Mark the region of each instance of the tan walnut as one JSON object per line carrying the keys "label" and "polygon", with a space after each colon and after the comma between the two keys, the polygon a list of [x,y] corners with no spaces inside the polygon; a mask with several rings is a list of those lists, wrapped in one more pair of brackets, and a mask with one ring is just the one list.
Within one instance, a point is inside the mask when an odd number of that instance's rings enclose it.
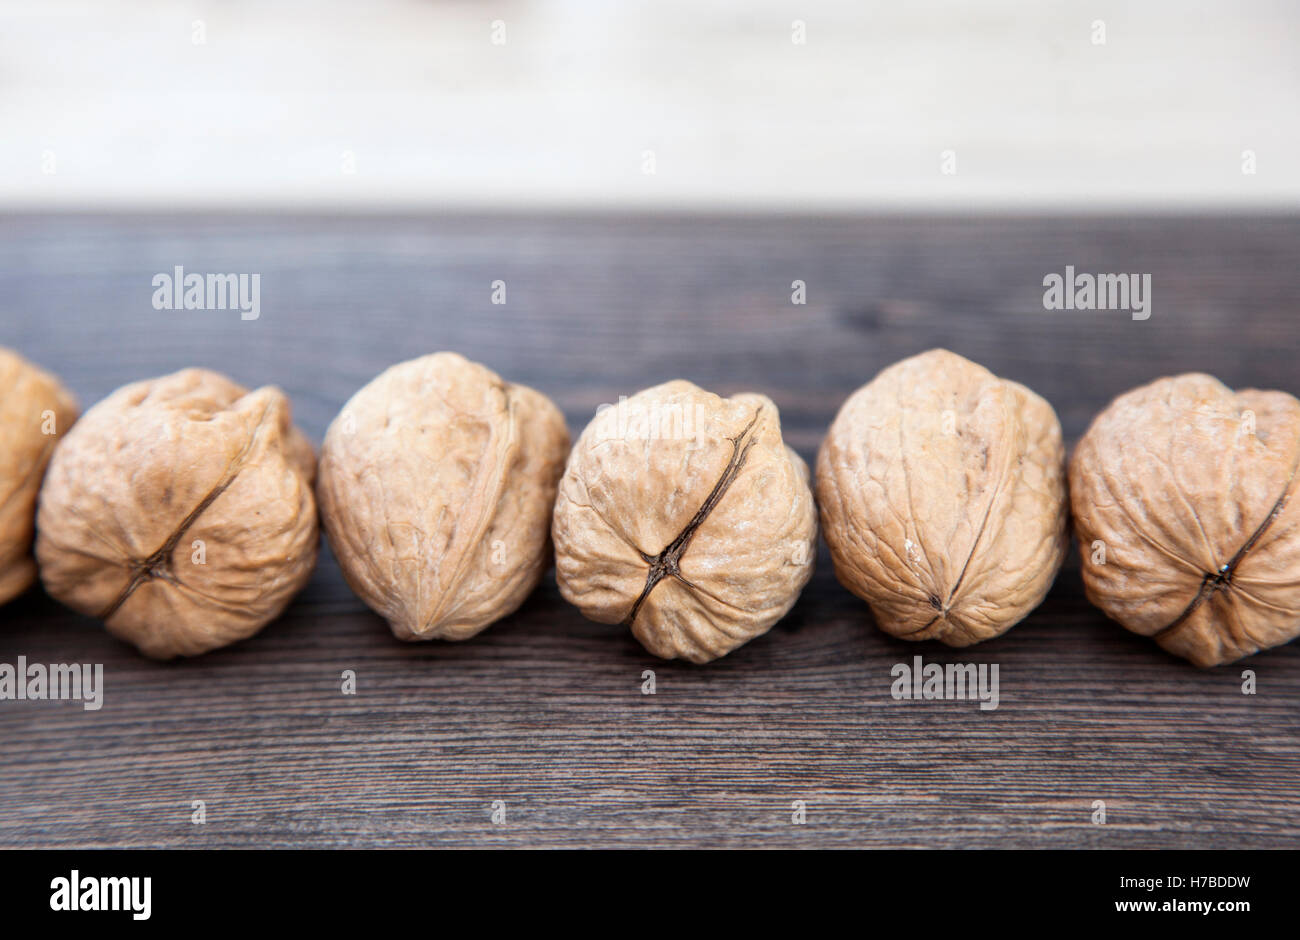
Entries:
{"label": "tan walnut", "polygon": [[869,604],[879,628],[897,637],[913,640],[935,639],[959,648],[1002,635],[1043,600],[1063,561],[1068,539],[1064,452],[1060,425],[1050,404],[1031,391],[947,350],[933,350],[892,365],[845,401],[819,453],[815,477],[823,527],[840,583]]}
{"label": "tan walnut", "polygon": [[77,418],[78,409],[74,398],[55,377],[35,366],[11,350],[0,347],[0,432],[0,603],[6,602],[26,590],[35,581],[37,569],[32,553],[37,496],[48,462],[56,444]]}
{"label": "tan walnut", "polygon": [[1289,641],[1300,635],[1300,501],[1296,466],[1300,459],[1300,400],[1280,391],[1232,390],[1205,374],[1187,374],[1159,380],[1122,395],[1096,418],[1076,449],[1070,464],[1071,499],[1087,595],[1102,611],[1130,630],[1152,638],[1165,649],[1204,667],[1222,664]]}
{"label": "tan walnut", "polygon": [[805,463],[782,440],[777,407],[764,396],[747,393],[725,399],[680,380],[656,386],[601,410],[584,431],[571,454],[556,503],[553,527],[558,585],[564,597],[595,622],[625,624],[653,655],[702,663],[720,657],[767,631],[791,608],[813,571],[817,521]]}
{"label": "tan walnut", "polygon": [[322,519],[332,547],[350,587],[404,640],[464,640],[515,610],[535,587],[550,563],[549,519],[569,442],[563,415],[548,398],[530,388],[505,382],[495,373],[454,353],[442,352],[394,365],[357,392],[329,427],[322,450],[318,488]]}
{"label": "tan walnut", "polygon": [[249,391],[216,372],[190,368],[170,375],[124,386],[86,412],[56,448],[40,496],[36,553],[47,593],[76,610],[103,620],[110,632],[156,659],[196,655],[253,635],[277,616],[308,580],[317,556],[318,530],[312,487],[314,456],[310,444],[291,423],[290,404],[282,392],[272,386]]}

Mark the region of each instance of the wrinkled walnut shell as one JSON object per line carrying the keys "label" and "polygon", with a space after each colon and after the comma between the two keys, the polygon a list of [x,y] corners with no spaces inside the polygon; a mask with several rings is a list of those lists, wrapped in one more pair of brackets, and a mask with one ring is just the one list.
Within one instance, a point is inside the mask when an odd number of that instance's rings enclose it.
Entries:
{"label": "wrinkled walnut shell", "polygon": [[315,462],[310,444],[291,423],[290,403],[278,389],[267,387],[250,392],[220,374],[188,368],[166,377],[126,385],[90,409],[57,446],[40,495],[36,552],[46,592],[72,608],[103,620],[110,632],[156,659],[196,655],[251,636],[276,617],[308,580],[317,555],[317,520],[311,486]]}
{"label": "wrinkled walnut shell", "polygon": [[357,392],[330,426],[322,450],[318,488],[323,523],[346,579],[361,599],[387,620],[394,634],[402,640],[464,640],[515,610],[535,587],[550,563],[549,520],[569,441],[563,416],[549,399],[528,387],[507,383],[489,369],[445,351],[395,365]]}
{"label": "wrinkled walnut shell", "polygon": [[1120,396],[1096,418],[1076,449],[1069,467],[1073,510],[1087,595],[1094,604],[1131,631],[1154,638],[1161,647],[1202,667],[1226,663],[1300,636],[1300,500],[1297,496],[1297,465],[1300,460],[1300,400],[1280,391],[1231,390],[1209,375],[1187,374],[1159,380]]}
{"label": "wrinkled walnut shell", "polygon": [[1062,564],[1067,544],[1064,451],[1059,423],[1051,406],[1035,393],[949,351],[933,350],[892,365],[851,396],[841,408],[818,455],[816,479],[823,528],[841,584],[870,605],[878,627],[897,637],[913,640],[935,639],[959,648],[1001,635],[1042,601]]}
{"label": "wrinkled walnut shell", "polygon": [[767,631],[791,608],[813,571],[817,519],[804,462],[782,442],[777,407],[763,395],[743,394],[726,400],[679,379],[647,390],[599,413],[584,431],[570,457],[556,503],[553,527],[558,584],[564,597],[595,622],[627,624],[646,649],[660,657],[702,663],[720,657]]}
{"label": "wrinkled walnut shell", "polygon": [[54,447],[77,418],[78,408],[73,397],[54,376],[38,368],[10,350],[0,347],[0,388],[5,389],[0,399],[0,605],[25,591],[35,581],[37,569],[31,553],[38,491]]}

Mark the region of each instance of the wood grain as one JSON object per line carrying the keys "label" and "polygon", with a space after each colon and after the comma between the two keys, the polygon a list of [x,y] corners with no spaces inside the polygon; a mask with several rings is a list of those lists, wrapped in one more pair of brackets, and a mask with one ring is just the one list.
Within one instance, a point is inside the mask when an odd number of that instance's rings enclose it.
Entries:
{"label": "wood grain", "polygon": [[[0,610],[0,661],[104,663],[105,707],[96,713],[65,702],[0,702],[0,846],[56,846],[1294,847],[1300,844],[1300,653],[1294,644],[1215,671],[1199,671],[1109,622],[1086,603],[1073,555],[1043,606],[1003,638],[965,651],[903,643],[874,630],[865,606],[836,584],[824,549],[815,576],[792,613],[769,634],[706,668],[653,660],[622,629],[590,623],[562,601],[551,578],[518,612],[466,644],[399,644],[349,591],[329,553],[288,613],[252,640],[189,662],[152,664],[36,591]],[[685,377],[721,392],[758,388],[777,401],[790,443],[810,459],[841,400],[893,360],[941,344],[1031,386],[1055,405],[1071,442],[1114,394],[1162,374],[1204,369],[1228,383],[1299,392],[1300,218],[1050,218],[288,217],[232,216],[8,216],[0,226],[0,341],[61,374],[87,405],[125,382],[195,364],[224,370],[243,383],[282,385],[314,440],[350,394],[388,364],[434,349],[455,349],[556,398],[576,432],[601,404],[668,378]],[[1069,263],[1079,270],[1151,273],[1155,311],[1141,323],[1120,312],[1044,312],[1041,279]],[[154,311],[150,278],[180,263],[191,271],[261,273],[262,318],[248,323],[225,311]],[[919,653],[928,661],[1000,664],[1002,705],[990,713],[969,702],[894,702],[889,669]],[[340,694],[342,670],[357,670],[359,695]],[[1257,671],[1259,694],[1241,694],[1241,670]],[[790,304],[792,280],[806,281],[808,304]],[[807,824],[791,825],[791,801],[807,801]],[[640,694],[644,669],[656,671],[657,695]],[[491,281],[506,281],[507,304],[491,304]],[[189,822],[194,799],[206,800],[207,824]],[[506,801],[507,823],[489,821],[492,800]],[[1107,824],[1089,821],[1096,799],[1107,801]]]}

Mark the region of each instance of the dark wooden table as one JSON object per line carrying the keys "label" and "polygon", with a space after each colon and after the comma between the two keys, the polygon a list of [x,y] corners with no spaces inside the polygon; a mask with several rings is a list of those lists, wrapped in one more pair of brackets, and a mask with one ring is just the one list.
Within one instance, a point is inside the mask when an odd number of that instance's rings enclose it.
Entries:
{"label": "dark wooden table", "polygon": [[[105,706],[95,713],[68,702],[0,702],[0,846],[581,846],[1294,847],[1300,844],[1300,647],[1284,647],[1214,671],[1199,671],[1108,621],[1087,604],[1073,556],[1043,606],[1003,638],[964,651],[892,640],[874,629],[865,606],[837,585],[823,549],[816,574],[791,614],[767,635],[706,668],[653,660],[623,629],[590,623],[562,601],[550,577],[521,610],[467,643],[403,645],[348,590],[329,554],[287,614],[251,640],[192,661],[156,665],[36,591],[0,610],[0,661],[104,663]],[[841,400],[888,363],[943,345],[1031,386],[1055,405],[1071,443],[1112,396],[1158,375],[1203,369],[1227,382],[1300,392],[1300,218],[523,218],[231,217],[12,217],[0,221],[0,341],[62,375],[87,406],[122,383],[196,364],[216,368],[249,385],[277,383],[291,395],[300,424],[317,441],[348,395],[387,365],[431,350],[455,349],[555,398],[576,432],[600,404],[677,376],[720,392],[761,389],[779,404],[788,441],[810,459]],[[1080,271],[1151,273],[1154,314],[1141,323],[1120,312],[1044,311],[1042,277],[1071,263]],[[894,702],[889,668],[920,653],[929,661],[1000,664],[1002,705],[993,712],[969,702]],[[261,273],[262,317],[244,323],[235,312],[153,310],[151,278],[178,265],[190,271]],[[339,693],[344,669],[357,671],[359,695]],[[1258,673],[1258,695],[1241,694],[1242,669]],[[807,282],[807,305],[791,305],[792,280]],[[657,695],[640,694],[644,669],[656,671]],[[192,800],[206,801],[206,824],[191,823]],[[806,801],[807,824],[791,824],[793,801]],[[507,304],[491,303],[494,280],[506,282]],[[489,819],[495,800],[506,801],[506,823]],[[1093,824],[1094,800],[1105,800],[1107,823]]]}

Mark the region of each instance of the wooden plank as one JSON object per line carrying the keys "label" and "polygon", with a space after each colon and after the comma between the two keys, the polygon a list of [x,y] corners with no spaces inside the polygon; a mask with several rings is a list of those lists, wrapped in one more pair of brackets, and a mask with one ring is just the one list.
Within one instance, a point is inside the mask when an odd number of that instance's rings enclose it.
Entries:
{"label": "wooden plank", "polygon": [[[706,668],[653,660],[622,629],[590,623],[562,601],[551,577],[518,613],[465,644],[399,644],[347,589],[329,553],[289,613],[252,640],[189,662],[155,665],[37,592],[0,609],[0,661],[104,663],[105,707],[93,713],[73,703],[0,701],[0,846],[574,846],[1295,847],[1300,841],[1300,648],[1286,646],[1239,665],[1201,672],[1109,622],[1086,603],[1073,554],[1044,605],[1004,638],[964,651],[900,642],[875,631],[864,605],[836,584],[824,549],[814,579],[791,614],[769,634]],[[1299,391],[1300,218],[1059,218],[287,217],[231,216],[8,216],[0,226],[0,341],[61,374],[87,404],[127,381],[194,364],[222,369],[246,384],[281,384],[314,440],[354,389],[389,364],[425,351],[454,348],[556,398],[576,432],[600,404],[679,375],[722,392],[759,388],[778,402],[790,442],[810,459],[841,400],[884,365],[942,344],[1036,389],[1056,406],[1070,441],[1114,394],[1161,374],[1204,369],[1231,383]],[[1147,322],[1116,312],[1043,311],[1041,279],[1064,268],[1151,273],[1155,308]],[[189,270],[261,273],[262,316],[153,310],[151,277],[180,263]],[[889,669],[919,653],[928,661],[1000,664],[1002,704],[893,702]],[[359,695],[339,694],[342,670],[357,670]],[[1259,694],[1241,695],[1241,670],[1258,673]],[[808,304],[790,304],[791,280],[807,282]],[[807,801],[807,825],[791,825],[792,801]],[[643,669],[657,673],[657,695],[640,694]],[[189,822],[194,799],[207,801],[207,824]],[[507,304],[491,304],[491,281],[507,282]],[[507,824],[489,821],[492,801],[506,800]],[[1107,824],[1090,823],[1096,799],[1107,801]]]}

